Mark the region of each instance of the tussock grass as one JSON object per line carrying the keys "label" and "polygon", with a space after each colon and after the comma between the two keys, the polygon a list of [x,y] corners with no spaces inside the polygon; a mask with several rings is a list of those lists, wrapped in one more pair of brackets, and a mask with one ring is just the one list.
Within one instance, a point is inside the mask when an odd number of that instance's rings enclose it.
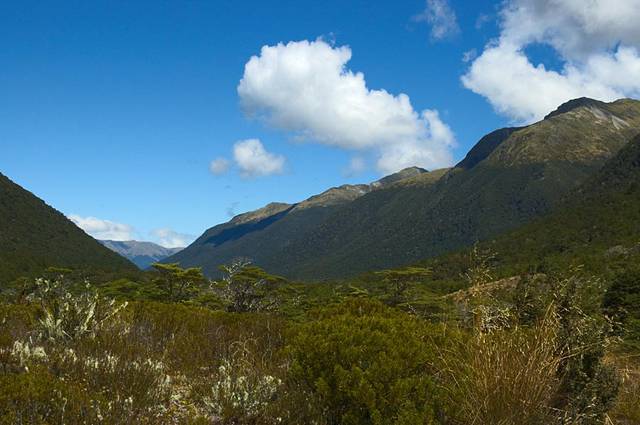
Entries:
{"label": "tussock grass", "polygon": [[475,425],[493,424],[500,425],[528,425],[552,423],[555,413],[551,407],[560,384],[556,373],[562,359],[557,350],[557,317],[550,312],[539,324],[531,329],[516,328],[485,333],[476,332],[452,347],[441,352],[439,358],[441,369],[440,379],[448,401],[445,415],[449,423]]}

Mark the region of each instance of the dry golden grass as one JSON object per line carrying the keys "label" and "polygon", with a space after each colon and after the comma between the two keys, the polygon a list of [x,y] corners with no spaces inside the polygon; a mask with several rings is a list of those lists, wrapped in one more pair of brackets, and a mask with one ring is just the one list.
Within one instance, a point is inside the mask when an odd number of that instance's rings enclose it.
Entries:
{"label": "dry golden grass", "polygon": [[608,420],[611,425],[635,425],[640,424],[640,355],[636,354],[634,355],[620,354],[609,356],[608,361],[616,366],[621,378],[621,386],[615,406],[609,414]]}
{"label": "dry golden grass", "polygon": [[554,413],[550,407],[559,385],[559,381],[556,374],[561,358],[557,353],[556,339],[557,325],[556,319],[551,313],[540,324],[531,329],[514,328],[485,333],[476,331],[451,349],[441,353],[442,381],[448,400],[449,410],[446,414],[450,423],[470,425],[529,425],[551,423]]}

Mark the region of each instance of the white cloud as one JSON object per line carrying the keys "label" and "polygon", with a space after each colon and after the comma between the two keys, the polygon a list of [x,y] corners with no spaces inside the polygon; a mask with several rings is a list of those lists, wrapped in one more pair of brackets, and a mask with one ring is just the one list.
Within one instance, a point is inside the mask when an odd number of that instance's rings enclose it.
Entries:
{"label": "white cloud", "polygon": [[167,248],[172,248],[185,247],[191,243],[195,238],[193,235],[186,234],[177,232],[169,228],[159,228],[151,231],[151,235],[156,243]]}
{"label": "white cloud", "polygon": [[259,57],[254,55],[247,63],[238,90],[242,105],[247,114],[262,118],[275,127],[294,133],[296,139],[310,140],[325,144],[358,151],[373,151],[378,157],[378,169],[383,172],[394,172],[406,166],[416,165],[428,168],[435,168],[450,165],[452,161],[450,149],[454,142],[453,134],[434,111],[415,112],[406,94],[393,95],[384,90],[372,90],[367,88],[363,73],[354,73],[345,67],[351,56],[351,50],[348,46],[334,47],[321,40],[311,42],[303,41],[262,47]]}
{"label": "white cloud", "polygon": [[363,172],[367,168],[366,161],[361,157],[356,156],[351,159],[347,167],[344,169],[343,174],[346,177],[352,177],[357,175]]}
{"label": "white cloud", "polygon": [[[82,217],[78,215],[69,215],[68,218],[88,234],[99,240],[109,240],[122,241],[137,240],[138,233],[135,228],[129,225],[101,219],[94,217]],[[150,231],[148,235],[154,242],[168,248],[179,247],[185,247],[195,239],[195,236],[176,232],[169,228],[161,228]]]}
{"label": "white cloud", "polygon": [[211,172],[215,175],[221,175],[227,172],[230,166],[229,162],[226,158],[220,157],[217,158],[211,161],[209,168]]}
{"label": "white cloud", "polygon": [[477,50],[475,49],[470,49],[472,50],[465,51],[463,54],[462,60],[465,64],[466,63],[473,61],[477,56]]}
{"label": "white cloud", "polygon": [[501,13],[502,23],[501,39],[523,46],[534,42],[547,43],[555,48],[566,58],[587,58],[596,51],[613,49],[619,44],[636,46],[640,44],[640,0],[512,0],[507,2]]}
{"label": "white cloud", "polygon": [[[462,78],[463,84],[476,93],[485,96],[498,112],[520,122],[531,122],[539,119],[562,103],[573,98],[585,96],[607,101],[623,97],[640,97],[640,24],[640,0],[511,0],[505,4],[501,13],[501,32],[499,38],[489,43]],[[543,64],[533,64],[526,54],[525,48],[535,43],[547,44],[554,49],[564,64],[559,71],[550,70]]]}
{"label": "white cloud", "polygon": [[119,241],[132,240],[133,238],[134,231],[133,227],[125,224],[104,220],[94,217],[83,217],[76,215],[69,215],[68,218],[88,234],[96,239],[105,240],[115,240]]}
{"label": "white cloud", "polygon": [[427,0],[425,10],[420,14],[414,17],[414,20],[427,22],[431,27],[431,38],[435,40],[441,40],[458,34],[460,30],[455,13],[449,4],[447,0]]}
{"label": "white cloud", "polygon": [[477,18],[475,24],[475,28],[478,30],[482,29],[485,25],[486,24],[492,21],[493,17],[491,15],[482,13]]}
{"label": "white cloud", "polygon": [[234,144],[233,151],[234,160],[241,171],[242,177],[251,177],[264,176],[282,173],[284,168],[285,160],[283,156],[270,153],[264,147],[260,140],[256,139],[246,139],[248,140],[239,141]]}

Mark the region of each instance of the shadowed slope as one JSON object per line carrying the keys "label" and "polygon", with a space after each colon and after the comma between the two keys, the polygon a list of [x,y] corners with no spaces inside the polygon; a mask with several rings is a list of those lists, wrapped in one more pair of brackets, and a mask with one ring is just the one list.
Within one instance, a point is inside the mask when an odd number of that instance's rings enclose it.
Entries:
{"label": "shadowed slope", "polygon": [[35,276],[48,267],[55,266],[95,271],[135,271],[135,266],[117,254],[106,248],[79,228],[62,214],[46,204],[34,195],[0,174],[0,248],[0,283],[4,283],[21,276]]}

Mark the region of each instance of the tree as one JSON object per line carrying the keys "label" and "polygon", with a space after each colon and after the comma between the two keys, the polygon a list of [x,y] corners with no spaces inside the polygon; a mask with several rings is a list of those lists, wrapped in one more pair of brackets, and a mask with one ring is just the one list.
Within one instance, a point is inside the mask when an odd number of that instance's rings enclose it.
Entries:
{"label": "tree", "polygon": [[191,268],[183,269],[176,263],[165,264],[161,263],[155,263],[151,266],[159,273],[159,277],[153,281],[165,292],[166,297],[171,301],[184,301],[195,296],[207,281],[202,272],[201,268]]}
{"label": "tree", "polygon": [[230,265],[224,265],[219,268],[224,274],[222,280],[214,283],[214,287],[227,306],[227,311],[234,312],[251,312],[267,310],[275,308],[277,303],[273,289],[284,279],[276,276],[270,275],[260,268],[252,265],[250,261],[245,259],[238,259],[233,261]]}
{"label": "tree", "polygon": [[386,303],[392,306],[396,306],[408,301],[410,290],[414,287],[417,282],[422,281],[431,275],[431,269],[418,267],[409,267],[404,269],[392,270],[386,270],[375,273],[382,277],[383,282],[385,283]]}

